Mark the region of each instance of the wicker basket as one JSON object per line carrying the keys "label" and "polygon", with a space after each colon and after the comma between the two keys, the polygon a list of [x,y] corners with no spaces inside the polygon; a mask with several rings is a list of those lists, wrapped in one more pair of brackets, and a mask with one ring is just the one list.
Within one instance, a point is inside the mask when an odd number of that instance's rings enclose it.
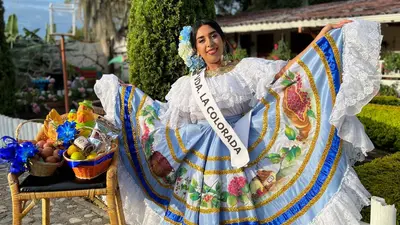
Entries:
{"label": "wicker basket", "polygon": [[75,176],[80,179],[90,180],[95,178],[106,172],[111,163],[112,160],[115,152],[117,150],[118,146],[116,142],[112,143],[112,150],[106,154],[100,155],[97,157],[93,159],[85,160],[71,160],[68,156],[66,151],[63,156],[67,163],[69,167],[71,167],[74,172]]}
{"label": "wicker basket", "polygon": [[[44,177],[51,176],[54,174],[58,167],[62,166],[64,160],[60,161],[62,162],[55,163],[43,162],[33,158],[32,158],[28,160],[28,173],[34,176]],[[35,122],[42,122],[45,120],[41,119],[31,119],[33,120],[28,120],[21,123],[17,126],[15,133],[16,140],[19,141],[19,133],[23,125],[28,123]],[[42,131],[38,132],[41,133]]]}
{"label": "wicker basket", "polygon": [[34,176],[44,177],[51,176],[54,174],[58,167],[59,167],[63,164],[64,160],[64,158],[61,162],[55,163],[44,162],[31,158],[33,159],[29,159],[29,163],[28,166],[29,170],[29,174],[33,175]]}

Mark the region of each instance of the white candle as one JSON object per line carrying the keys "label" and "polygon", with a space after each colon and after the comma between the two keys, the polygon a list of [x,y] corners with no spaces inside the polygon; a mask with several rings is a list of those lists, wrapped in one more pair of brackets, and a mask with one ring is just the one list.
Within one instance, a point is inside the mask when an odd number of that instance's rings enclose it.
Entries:
{"label": "white candle", "polygon": [[371,221],[370,225],[396,225],[396,209],[394,205],[387,205],[384,199],[374,196],[371,199]]}

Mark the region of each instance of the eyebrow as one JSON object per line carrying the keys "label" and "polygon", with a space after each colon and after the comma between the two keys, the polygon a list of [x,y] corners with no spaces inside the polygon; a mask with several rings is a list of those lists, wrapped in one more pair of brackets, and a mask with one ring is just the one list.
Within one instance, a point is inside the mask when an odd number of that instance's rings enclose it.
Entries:
{"label": "eyebrow", "polygon": [[[217,31],[213,30],[215,31],[213,31],[208,34],[209,36],[215,34],[213,33],[217,33]],[[197,40],[205,37],[203,36],[201,36],[196,39]]]}

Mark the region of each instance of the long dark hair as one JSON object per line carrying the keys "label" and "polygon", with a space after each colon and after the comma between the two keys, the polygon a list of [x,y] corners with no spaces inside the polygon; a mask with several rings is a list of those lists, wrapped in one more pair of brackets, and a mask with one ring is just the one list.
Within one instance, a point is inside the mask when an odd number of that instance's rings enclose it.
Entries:
{"label": "long dark hair", "polygon": [[214,29],[215,29],[217,33],[221,36],[222,40],[225,41],[226,39],[226,37],[224,33],[218,23],[213,20],[209,19],[202,19],[198,21],[192,26],[191,38],[190,39],[192,48],[195,49],[196,49],[196,36],[199,28],[204,25],[208,25]]}

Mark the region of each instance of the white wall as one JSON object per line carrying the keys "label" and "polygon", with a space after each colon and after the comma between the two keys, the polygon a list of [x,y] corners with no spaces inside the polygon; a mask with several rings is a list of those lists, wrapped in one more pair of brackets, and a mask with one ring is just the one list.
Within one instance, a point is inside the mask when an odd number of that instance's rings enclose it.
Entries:
{"label": "white wall", "polygon": [[[127,55],[127,43],[126,39],[124,39],[120,41],[115,43],[114,48],[115,56],[123,55]],[[122,64],[122,77],[121,75],[120,79],[126,82],[130,81],[129,80],[129,67],[128,62],[126,62]],[[121,70],[121,64],[114,64],[115,71],[119,74]]]}
{"label": "white wall", "polygon": [[[102,50],[100,43],[90,43],[74,41],[75,42],[66,42],[66,57],[68,63],[77,67],[95,67],[99,71],[103,73],[109,73],[108,68],[108,57],[106,57]],[[122,40],[122,41],[115,43],[114,47],[115,57],[121,55],[127,55],[126,40]],[[121,80],[122,80],[127,82],[129,78],[128,63],[123,63],[122,75]],[[114,64],[115,71],[116,75],[120,75],[121,69],[120,64]]]}
{"label": "white wall", "polygon": [[[27,120],[16,119],[18,118],[13,118],[2,115],[0,115],[0,137],[6,136],[10,136],[16,138],[14,134],[19,124],[26,121]],[[42,125],[41,123],[32,123],[30,122],[23,125],[20,130],[18,138],[22,140],[33,140],[40,129],[41,129]]]}
{"label": "white wall", "polygon": [[101,48],[100,43],[90,43],[74,41],[75,42],[66,42],[66,54],[67,62],[70,64],[80,68],[85,67],[95,67],[99,71],[106,72],[108,68],[107,63],[108,63],[108,59],[104,54]]}

